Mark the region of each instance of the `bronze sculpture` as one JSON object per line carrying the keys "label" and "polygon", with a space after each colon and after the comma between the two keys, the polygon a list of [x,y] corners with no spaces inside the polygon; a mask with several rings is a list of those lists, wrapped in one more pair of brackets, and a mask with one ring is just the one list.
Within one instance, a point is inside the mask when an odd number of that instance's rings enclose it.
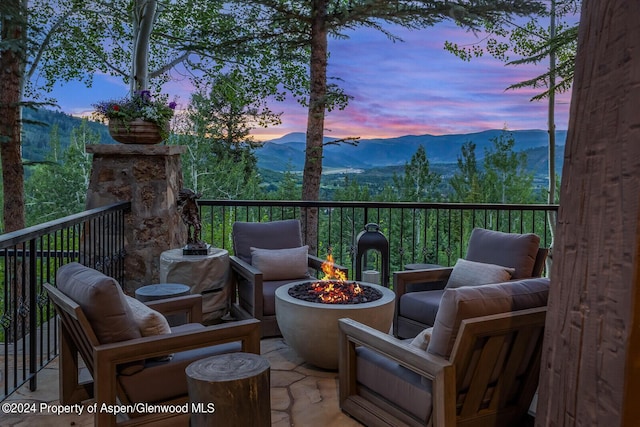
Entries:
{"label": "bronze sculpture", "polygon": [[187,243],[183,250],[183,255],[207,255],[209,245],[201,240],[201,224],[199,210],[197,201],[203,194],[197,193],[190,189],[182,189],[179,193],[177,203],[177,208],[183,221],[187,227]]}

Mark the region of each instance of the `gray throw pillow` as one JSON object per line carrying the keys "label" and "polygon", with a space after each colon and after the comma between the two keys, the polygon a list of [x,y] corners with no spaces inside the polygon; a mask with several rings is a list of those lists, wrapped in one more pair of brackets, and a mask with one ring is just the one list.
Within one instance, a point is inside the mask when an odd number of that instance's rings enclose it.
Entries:
{"label": "gray throw pillow", "polygon": [[302,278],[306,276],[308,271],[308,245],[299,247],[283,249],[263,249],[250,247],[252,258],[251,264],[261,271],[263,275],[263,280],[282,280]]}

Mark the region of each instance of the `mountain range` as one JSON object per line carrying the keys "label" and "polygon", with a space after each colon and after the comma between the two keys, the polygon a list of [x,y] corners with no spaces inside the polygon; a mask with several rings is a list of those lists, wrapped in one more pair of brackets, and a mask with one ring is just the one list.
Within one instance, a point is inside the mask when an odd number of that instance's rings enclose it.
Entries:
{"label": "mountain range", "polygon": [[[323,169],[329,171],[333,169],[367,169],[390,166],[402,166],[409,161],[420,145],[424,146],[430,164],[447,164],[456,163],[463,144],[470,141],[476,144],[476,159],[482,160],[485,150],[493,146],[493,140],[503,134],[504,130],[488,130],[480,132],[465,134],[431,135],[411,135],[382,139],[360,139],[356,146],[343,143],[324,145]],[[267,141],[256,152],[259,168],[277,171],[301,170],[304,164],[305,152],[305,133],[290,133],[280,138]],[[516,131],[506,131],[514,137],[514,151],[526,151],[531,164],[539,162],[535,159],[541,155],[546,159],[548,142],[548,133],[543,130],[518,130]],[[566,141],[567,130],[556,131],[556,144],[560,153]],[[337,139],[325,137],[325,144]]]}
{"label": "mountain range", "polygon": [[[492,140],[503,134],[504,130],[489,130],[475,133],[439,135],[411,135],[382,139],[360,139],[356,145],[342,143],[324,145],[323,171],[327,174],[341,172],[347,173],[375,169],[387,169],[392,172],[408,163],[420,145],[424,145],[430,164],[454,165],[461,153],[461,146],[470,140],[476,144],[476,157],[480,162],[486,149],[492,148]],[[25,159],[35,161],[43,160],[50,149],[50,126],[41,126],[36,123],[52,125],[56,124],[62,147],[68,146],[71,131],[80,125],[81,119],[62,113],[44,109],[36,110],[24,109],[23,154]],[[268,141],[255,151],[259,169],[276,172],[299,171],[303,169],[305,157],[305,134],[301,132],[287,134],[279,138]],[[548,136],[545,130],[517,130],[508,132],[515,138],[514,151],[526,151],[528,160],[528,166],[535,174],[546,175]],[[557,154],[556,158],[557,170],[561,170],[563,149],[567,133],[565,129],[556,133]],[[101,143],[116,143],[111,138],[105,125],[90,121],[89,126],[100,135]],[[324,137],[325,143],[336,142],[337,138]]]}

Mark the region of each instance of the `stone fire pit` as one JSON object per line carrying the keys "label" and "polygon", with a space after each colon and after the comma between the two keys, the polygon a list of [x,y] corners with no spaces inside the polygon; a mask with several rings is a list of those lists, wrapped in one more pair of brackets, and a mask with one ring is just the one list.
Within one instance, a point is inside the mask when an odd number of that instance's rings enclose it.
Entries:
{"label": "stone fire pit", "polygon": [[382,293],[382,297],[376,301],[354,304],[331,304],[311,302],[292,297],[289,293],[289,289],[303,283],[314,283],[318,280],[306,280],[285,285],[278,288],[275,293],[276,318],[283,337],[289,346],[293,348],[299,356],[309,363],[324,369],[334,370],[338,369],[338,318],[350,318],[386,333],[390,330],[393,318],[395,293],[384,287],[370,283],[358,282],[361,286],[368,286],[376,289]]}

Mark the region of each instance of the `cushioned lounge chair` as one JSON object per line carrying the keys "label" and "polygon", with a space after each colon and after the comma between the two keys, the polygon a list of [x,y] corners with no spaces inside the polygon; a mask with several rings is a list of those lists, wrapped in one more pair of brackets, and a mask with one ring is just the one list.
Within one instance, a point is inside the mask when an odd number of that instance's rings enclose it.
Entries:
{"label": "cushioned lounge chair", "polygon": [[[282,285],[311,278],[309,269],[319,271],[325,259],[308,254],[308,248],[302,241],[300,220],[282,220],[262,223],[242,222],[234,222],[232,231],[234,255],[230,257],[236,290],[232,290],[232,298],[237,297],[231,304],[232,315],[238,318],[255,318],[261,321],[262,337],[281,335],[278,326],[275,313],[275,290]],[[334,265],[346,274],[349,270],[342,266]]]}
{"label": "cushioned lounge chair", "polygon": [[[188,402],[185,368],[193,361],[216,354],[241,351],[259,354],[260,349],[258,320],[250,320],[206,327],[201,325],[202,303],[200,294],[150,302],[147,306],[125,295],[117,281],[95,270],[76,263],[70,263],[59,268],[56,277],[56,288],[49,283],[44,286],[60,318],[60,403],[67,405],[94,398],[100,407],[106,405],[143,403],[160,404],[180,404]],[[189,414],[178,414],[182,419],[165,419],[177,415],[168,413],[141,414],[131,412],[123,415],[127,424],[180,425],[188,423]],[[160,312],[167,314],[186,313],[189,323],[170,328],[166,319]],[[105,411],[96,411],[95,426],[116,425],[116,416]],[[93,380],[83,383],[79,381],[79,353]]]}
{"label": "cushioned lounge chair", "polygon": [[512,282],[445,290],[432,333],[421,333],[413,340],[401,340],[368,327],[350,319],[340,319],[339,397],[341,409],[367,426],[517,426],[521,424],[537,388],[549,285],[549,279],[538,278]]}
{"label": "cushioned lounge chair", "polygon": [[540,277],[543,271],[548,249],[539,247],[540,237],[534,234],[507,233],[476,228],[471,232],[466,256],[453,267],[448,267],[394,272],[393,281],[396,294],[396,306],[393,331],[395,336],[401,338],[412,338],[425,328],[433,326],[442,296],[446,287],[503,282],[509,279],[518,280],[533,277]]}

